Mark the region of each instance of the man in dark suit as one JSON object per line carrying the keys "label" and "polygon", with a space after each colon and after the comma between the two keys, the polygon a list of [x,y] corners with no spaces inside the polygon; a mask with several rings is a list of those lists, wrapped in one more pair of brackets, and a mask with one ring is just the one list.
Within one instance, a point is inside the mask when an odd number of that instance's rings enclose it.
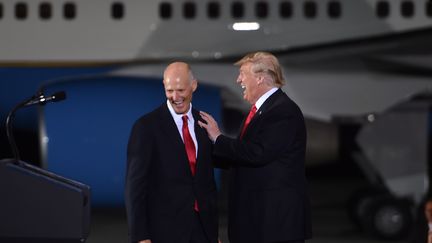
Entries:
{"label": "man in dark suit", "polygon": [[264,52],[258,52],[247,55],[235,64],[241,67],[237,81],[244,90],[244,99],[253,105],[251,111],[245,121],[238,138],[234,139],[222,135],[215,120],[207,113],[201,111],[201,115],[205,122],[199,122],[200,126],[206,128],[210,138],[214,143],[214,154],[222,160],[228,161],[232,167],[232,177],[230,183],[229,206],[229,227],[228,231],[230,243],[251,243],[302,242],[311,237],[310,205],[305,174],[304,164],[306,141],[306,131],[303,115],[299,108],[280,88],[284,83],[281,69],[277,59],[272,54]]}
{"label": "man in dark suit", "polygon": [[203,128],[198,126],[197,122],[200,118],[198,111],[192,108],[191,102],[193,93],[197,87],[197,83],[188,64],[181,62],[176,62],[171,64],[165,69],[163,82],[167,101],[155,110],[137,120],[133,127],[128,144],[127,159],[126,190],[125,195],[130,241],[144,243],[217,243],[217,228],[216,191],[212,163],[212,144]]}
{"label": "man in dark suit", "polygon": [[418,213],[417,211],[416,220],[414,223],[411,234],[411,238],[409,242],[416,243],[432,243],[432,197],[426,194],[426,198],[420,203]]}

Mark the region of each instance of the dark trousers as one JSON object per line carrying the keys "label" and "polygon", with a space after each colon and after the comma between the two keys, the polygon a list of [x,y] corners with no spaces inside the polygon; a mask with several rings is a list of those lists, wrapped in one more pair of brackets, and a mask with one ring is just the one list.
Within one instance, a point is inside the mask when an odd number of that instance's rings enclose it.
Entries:
{"label": "dark trousers", "polygon": [[288,241],[274,242],[272,243],[303,243],[306,241],[302,240],[299,240],[301,241],[295,240],[297,241]]}
{"label": "dark trousers", "polygon": [[297,241],[287,241],[273,242],[274,243],[303,243],[306,241],[302,240],[299,240],[301,241],[295,240]]}
{"label": "dark trousers", "polygon": [[210,241],[207,236],[204,230],[204,228],[201,222],[201,220],[198,213],[195,213],[193,230],[192,231],[189,243],[210,243]]}
{"label": "dark trousers", "polygon": [[293,241],[284,241],[270,242],[271,243],[305,243],[305,241],[303,240],[295,240]]}

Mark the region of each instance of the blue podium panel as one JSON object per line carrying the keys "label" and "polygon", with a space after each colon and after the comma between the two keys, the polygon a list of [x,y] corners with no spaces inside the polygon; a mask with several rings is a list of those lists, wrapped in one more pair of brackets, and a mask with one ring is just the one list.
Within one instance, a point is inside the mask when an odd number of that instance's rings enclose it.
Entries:
{"label": "blue podium panel", "polygon": [[[67,98],[61,102],[47,105],[42,107],[39,114],[40,118],[41,141],[44,167],[48,170],[58,174],[81,182],[89,185],[92,191],[92,204],[98,206],[119,206],[123,205],[127,144],[133,123],[142,115],[151,111],[166,101],[162,79],[109,76],[103,76],[48,84],[42,87],[43,92],[48,95],[60,91],[65,91]],[[200,85],[194,94],[193,101],[194,108],[211,112],[219,122],[221,115],[221,101],[219,89],[208,86]],[[216,180],[219,185],[219,174],[216,170]]]}

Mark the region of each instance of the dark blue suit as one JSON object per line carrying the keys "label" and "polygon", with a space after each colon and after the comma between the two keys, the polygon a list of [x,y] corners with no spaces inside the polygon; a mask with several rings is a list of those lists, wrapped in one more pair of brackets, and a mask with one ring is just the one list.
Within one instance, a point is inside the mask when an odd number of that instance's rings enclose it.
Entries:
{"label": "dark blue suit", "polygon": [[279,89],[268,98],[259,109],[251,121],[242,138],[232,139],[222,135],[218,137],[214,145],[214,154],[222,160],[229,160],[232,166],[230,186],[229,205],[229,235],[230,243],[262,243],[288,241],[301,241],[311,237],[310,205],[305,174],[304,164],[306,141],[306,130],[303,116],[297,105],[284,93]]}
{"label": "dark blue suit", "polygon": [[195,199],[197,200],[200,210],[199,214],[205,231],[211,242],[217,242],[217,227],[216,188],[214,178],[211,153],[212,145],[205,131],[196,124],[200,116],[196,110],[192,110],[195,121],[195,131],[198,147],[196,174],[192,176],[184,144],[166,103],[152,112],[142,117],[134,124],[128,144],[127,161],[126,191],[125,195],[130,237],[131,242],[147,239],[151,239],[153,243],[188,243],[196,214],[193,209]]}

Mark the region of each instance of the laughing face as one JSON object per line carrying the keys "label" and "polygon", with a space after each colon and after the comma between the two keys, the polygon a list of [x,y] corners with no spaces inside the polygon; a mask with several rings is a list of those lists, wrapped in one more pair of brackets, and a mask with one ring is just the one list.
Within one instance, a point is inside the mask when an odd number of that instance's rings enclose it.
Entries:
{"label": "laughing face", "polygon": [[251,104],[253,104],[257,101],[260,96],[259,95],[259,89],[258,85],[259,79],[257,75],[256,74],[252,72],[251,67],[252,67],[252,63],[248,62],[241,65],[239,75],[237,79],[237,83],[240,84],[243,90],[243,98]]}
{"label": "laughing face", "polygon": [[196,90],[197,86],[197,80],[191,80],[191,76],[187,67],[184,63],[173,63],[166,69],[163,82],[166,96],[172,106],[174,110],[177,114],[185,114],[189,110],[192,99],[192,93]]}

